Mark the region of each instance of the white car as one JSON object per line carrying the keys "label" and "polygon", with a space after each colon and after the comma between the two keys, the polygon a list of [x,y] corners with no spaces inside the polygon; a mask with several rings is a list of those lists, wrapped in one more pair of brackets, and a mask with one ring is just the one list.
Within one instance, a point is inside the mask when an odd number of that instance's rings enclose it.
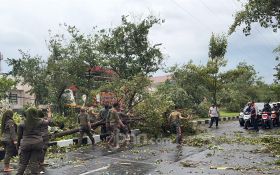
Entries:
{"label": "white car", "polygon": [[[239,115],[239,120],[240,126],[244,126],[245,122],[244,117],[246,110],[248,107],[248,105],[247,105],[243,108],[243,112],[242,110]],[[259,103],[255,103],[255,105],[258,117],[259,116],[261,116],[262,111],[264,107],[264,104],[266,103],[261,102],[257,102]],[[248,114],[245,116],[248,117]]]}

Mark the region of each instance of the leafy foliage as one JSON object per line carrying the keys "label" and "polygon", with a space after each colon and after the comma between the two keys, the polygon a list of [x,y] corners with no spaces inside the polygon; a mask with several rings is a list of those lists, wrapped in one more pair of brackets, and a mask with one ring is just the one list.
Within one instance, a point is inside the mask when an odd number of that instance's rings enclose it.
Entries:
{"label": "leafy foliage", "polygon": [[162,128],[161,128],[166,120],[167,119],[163,118],[167,116],[163,115],[166,111],[169,111],[170,107],[175,105],[174,104],[171,99],[167,98],[166,97],[166,96],[155,93],[147,96],[144,101],[143,101],[133,109],[137,117],[138,116],[145,117],[142,123],[141,121],[140,128],[143,132],[148,133],[157,138],[161,135]]}
{"label": "leafy foliage", "polygon": [[40,56],[32,56],[28,53],[24,52],[21,50],[19,50],[20,54],[21,54],[21,58],[17,59],[8,59],[8,63],[11,67],[12,65],[12,71],[9,73],[18,78],[19,82],[25,84],[30,85],[31,89],[29,93],[34,94],[36,98],[35,102],[38,104],[45,104],[48,93],[46,78],[47,77],[46,72],[46,65],[45,63]]}
{"label": "leafy foliage", "polygon": [[230,70],[226,72],[221,75],[222,79],[222,83],[224,84],[224,87],[221,92],[220,95],[221,102],[226,109],[230,111],[238,111],[249,101],[253,100],[253,99],[257,101],[256,90],[256,83],[259,79],[258,80],[257,74],[253,67],[253,66],[248,65],[245,63],[239,63],[239,65],[234,69]]}
{"label": "leafy foliage", "polygon": [[0,101],[2,98],[3,100],[5,96],[8,91],[12,89],[12,88],[16,83],[15,81],[5,76],[1,76],[0,74]]}
{"label": "leafy foliage", "polygon": [[[148,77],[141,75],[137,75],[139,76],[135,76],[128,80],[129,79],[121,79],[117,78],[112,81],[107,83],[100,87],[98,91],[104,91],[113,92],[115,96],[115,100],[120,102],[126,107],[128,112],[130,110],[143,101],[148,94],[148,90],[147,87],[149,87],[151,82],[150,81]],[[93,93],[97,93],[94,90]]]}
{"label": "leafy foliage", "polygon": [[217,93],[221,88],[222,90],[222,85],[220,82],[220,68],[225,66],[226,65],[226,61],[224,57],[227,47],[227,39],[225,35],[216,35],[216,37],[213,33],[210,39],[209,50],[209,59],[207,65],[208,73],[210,82],[209,85],[210,85],[209,88],[213,95],[212,96],[212,102],[215,104],[217,104]]}
{"label": "leafy foliage", "polygon": [[130,22],[128,19],[128,16],[122,16],[122,21],[121,25],[103,34],[99,47],[102,53],[104,59],[106,59],[108,63],[110,68],[117,74],[120,79],[128,79],[135,76],[140,74],[144,75],[148,75],[150,73],[155,72],[159,69],[161,64],[163,60],[163,56],[160,49],[158,47],[162,44],[156,44],[152,45],[149,40],[148,37],[151,28],[156,24],[160,24],[164,21],[153,16],[149,16],[141,21],[137,23]]}
{"label": "leafy foliage", "polygon": [[279,25],[280,17],[280,12],[279,14],[280,6],[280,1],[278,0],[248,0],[248,2],[244,5],[243,6],[243,10],[237,12],[235,16],[235,20],[231,27],[230,26],[229,33],[231,34],[235,31],[238,26],[241,26],[241,24],[245,24],[245,27],[243,28],[243,32],[245,35],[249,35],[251,31],[251,24],[256,22],[260,24],[261,27],[268,28],[272,28],[274,32],[277,32],[278,28],[280,28],[280,23]]}

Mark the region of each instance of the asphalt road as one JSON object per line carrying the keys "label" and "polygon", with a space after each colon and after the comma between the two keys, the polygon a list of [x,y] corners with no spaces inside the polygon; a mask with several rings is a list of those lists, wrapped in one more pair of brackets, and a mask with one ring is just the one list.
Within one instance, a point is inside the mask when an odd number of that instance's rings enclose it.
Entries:
{"label": "asphalt road", "polygon": [[[229,121],[220,124],[219,129],[213,128],[209,129],[206,125],[202,129],[207,129],[207,133],[202,133],[194,137],[190,137],[185,139],[197,140],[203,143],[200,147],[184,145],[180,147],[167,141],[161,143],[159,139],[156,144],[152,144],[144,146],[133,146],[115,151],[110,150],[101,146],[91,147],[84,147],[76,151],[70,152],[59,158],[47,160],[50,164],[47,168],[46,175],[124,175],[161,174],[174,174],[178,175],[193,174],[224,174],[229,175],[250,174],[254,175],[263,174],[280,174],[279,167],[271,163],[278,159],[270,154],[256,151],[263,149],[263,145],[254,145],[247,143],[238,142],[230,143],[223,140],[230,140],[238,137],[247,138],[261,137],[272,132],[268,130],[257,133],[240,128],[237,121]],[[221,138],[221,141],[216,139],[215,143],[206,142],[215,138]],[[200,141],[204,139],[205,141]]]}

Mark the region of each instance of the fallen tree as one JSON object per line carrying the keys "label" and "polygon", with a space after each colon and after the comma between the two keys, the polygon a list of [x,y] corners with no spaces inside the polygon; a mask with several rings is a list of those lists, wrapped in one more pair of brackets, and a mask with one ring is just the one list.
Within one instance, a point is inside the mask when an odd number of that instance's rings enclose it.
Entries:
{"label": "fallen tree", "polygon": [[[66,130],[61,132],[57,132],[49,135],[49,137],[53,139],[56,138],[62,137],[64,136],[73,134],[79,132],[79,128],[75,128],[75,129]],[[107,124],[105,122],[101,120],[102,121],[98,121],[94,123],[91,123],[91,129],[93,129],[93,130],[102,125],[103,125]],[[144,118],[135,118],[131,119],[123,120],[123,123],[128,124],[134,122],[138,120],[142,120]]]}

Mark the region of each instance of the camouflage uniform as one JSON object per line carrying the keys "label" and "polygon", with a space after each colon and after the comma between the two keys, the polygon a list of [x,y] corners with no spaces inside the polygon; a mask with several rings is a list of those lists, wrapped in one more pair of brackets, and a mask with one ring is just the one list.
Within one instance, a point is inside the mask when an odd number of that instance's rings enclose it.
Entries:
{"label": "camouflage uniform", "polygon": [[91,127],[90,129],[88,124],[90,120],[90,119],[88,114],[83,113],[78,115],[78,122],[80,125],[80,130],[79,128],[80,133],[78,141],[78,146],[81,146],[83,137],[84,134],[86,133],[90,139],[93,145],[94,145],[95,141],[90,131]]}
{"label": "camouflage uniform", "polygon": [[176,143],[180,143],[181,139],[181,129],[180,125],[181,125],[180,119],[181,117],[181,113],[177,111],[173,111],[172,113],[171,111],[170,118],[169,117],[170,121],[171,132],[176,134]]}
{"label": "camouflage uniform", "polygon": [[109,113],[109,115],[106,121],[107,128],[111,133],[111,137],[109,142],[113,142],[114,145],[117,145],[118,143],[118,136],[120,131],[119,128],[120,127],[119,124],[120,119],[119,116],[118,111],[114,108],[112,108]]}
{"label": "camouflage uniform", "polygon": [[50,125],[42,125],[40,129],[42,134],[43,142],[43,151],[40,157],[40,163],[44,163],[45,156],[48,148],[49,139],[48,130],[48,126]]}
{"label": "camouflage uniform", "polygon": [[16,146],[14,143],[17,139],[16,136],[16,126],[13,120],[11,119],[7,119],[5,123],[5,128],[3,133],[2,134],[2,139],[1,139],[4,146],[5,152],[4,164],[9,164],[12,157],[17,155]]}
{"label": "camouflage uniform", "polygon": [[[107,119],[109,115],[109,108],[104,108],[100,111],[99,115],[100,119],[102,122],[106,122]],[[101,125],[101,130],[100,139],[103,141],[107,140],[106,139],[107,136],[108,138],[109,134],[106,128],[106,124],[103,125]]]}
{"label": "camouflage uniform", "polygon": [[31,129],[27,129],[24,123],[21,123],[18,128],[18,142],[20,147],[19,162],[19,166],[18,170],[17,175],[23,175],[27,165],[29,165],[31,172],[32,175],[39,174],[39,161],[40,157],[42,154],[44,144],[43,142],[42,133],[41,131],[43,127],[48,126],[49,122],[48,120],[43,120],[43,119],[38,122],[37,126],[36,126]]}

